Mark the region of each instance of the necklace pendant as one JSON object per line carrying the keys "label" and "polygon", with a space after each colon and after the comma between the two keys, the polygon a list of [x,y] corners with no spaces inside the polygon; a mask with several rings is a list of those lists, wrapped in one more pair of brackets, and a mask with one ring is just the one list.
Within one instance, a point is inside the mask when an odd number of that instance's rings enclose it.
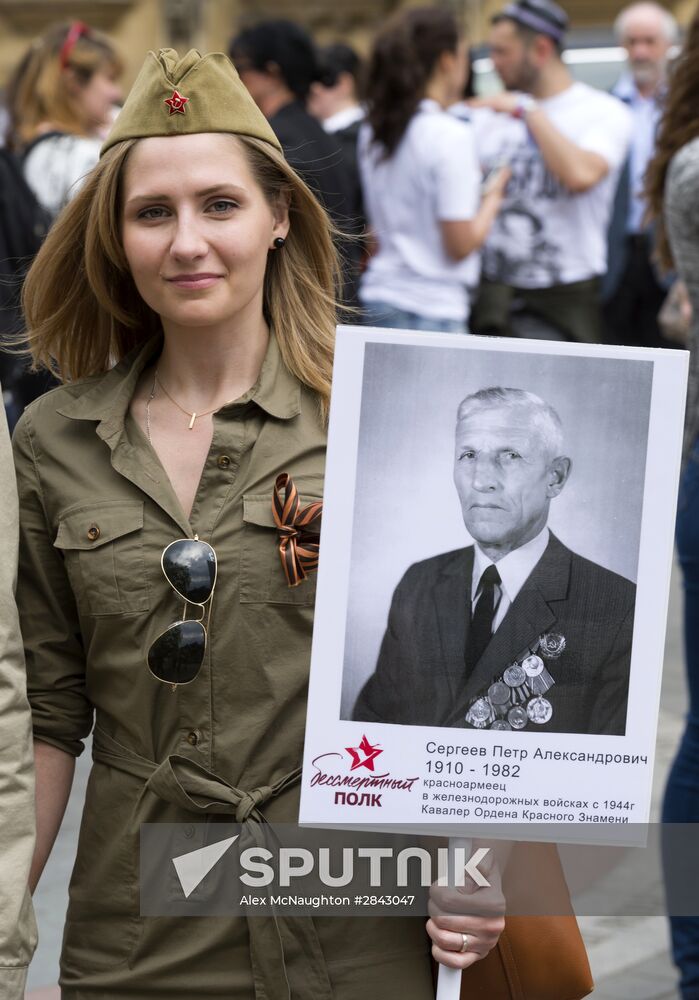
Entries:
{"label": "necklace pendant", "polygon": [[189,430],[193,429],[194,425],[197,415],[196,413],[192,413],[190,422],[188,426]]}

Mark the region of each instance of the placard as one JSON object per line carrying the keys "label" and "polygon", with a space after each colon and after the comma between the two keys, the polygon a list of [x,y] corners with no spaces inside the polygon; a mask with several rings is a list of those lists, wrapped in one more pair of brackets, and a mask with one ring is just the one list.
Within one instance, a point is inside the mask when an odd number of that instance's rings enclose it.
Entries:
{"label": "placard", "polygon": [[458,336],[346,327],[338,330],[333,389],[300,818],[303,824],[424,828],[429,833],[473,836],[481,825],[520,824],[551,824],[593,827],[644,823],[648,819],[661,680],[687,373],[687,352]]}

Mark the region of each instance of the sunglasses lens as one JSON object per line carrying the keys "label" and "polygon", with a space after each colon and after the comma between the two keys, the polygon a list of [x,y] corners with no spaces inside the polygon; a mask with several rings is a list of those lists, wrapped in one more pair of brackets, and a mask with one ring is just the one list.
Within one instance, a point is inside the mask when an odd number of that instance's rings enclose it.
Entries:
{"label": "sunglasses lens", "polygon": [[213,548],[204,541],[183,539],[176,541],[167,546],[162,557],[162,564],[165,575],[171,585],[183,599],[189,603],[201,605],[207,602],[212,594],[216,576],[216,558]]}
{"label": "sunglasses lens", "polygon": [[148,665],[152,673],[160,680],[173,684],[183,684],[193,680],[196,676],[203,662],[206,646],[206,631],[200,621],[186,621],[174,624],[153,642],[148,653]]}

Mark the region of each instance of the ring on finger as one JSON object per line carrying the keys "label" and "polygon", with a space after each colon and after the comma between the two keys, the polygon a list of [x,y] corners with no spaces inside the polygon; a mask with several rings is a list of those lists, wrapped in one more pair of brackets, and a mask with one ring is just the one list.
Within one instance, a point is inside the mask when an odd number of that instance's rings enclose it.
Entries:
{"label": "ring on finger", "polygon": [[462,953],[466,953],[468,950],[468,946],[470,938],[468,934],[461,932],[462,940],[462,944],[459,950],[461,954]]}

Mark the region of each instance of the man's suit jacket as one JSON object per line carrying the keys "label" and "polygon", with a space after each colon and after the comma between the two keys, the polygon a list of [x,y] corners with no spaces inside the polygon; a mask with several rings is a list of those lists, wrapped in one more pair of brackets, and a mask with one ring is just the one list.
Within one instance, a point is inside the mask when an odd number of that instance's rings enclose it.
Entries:
{"label": "man's suit jacket", "polygon": [[552,533],[546,550],[515,599],[470,676],[466,676],[464,655],[469,619],[474,546],[442,554],[410,566],[395,590],[375,672],[362,688],[352,715],[358,721],[469,728],[464,717],[472,700],[481,693],[514,661],[521,659],[547,631],[563,636],[567,645],[558,659],[543,659],[556,683],[546,695],[553,707],[553,716],[546,725],[529,724],[525,731],[624,735],[636,588],[632,582],[570,551]]}

